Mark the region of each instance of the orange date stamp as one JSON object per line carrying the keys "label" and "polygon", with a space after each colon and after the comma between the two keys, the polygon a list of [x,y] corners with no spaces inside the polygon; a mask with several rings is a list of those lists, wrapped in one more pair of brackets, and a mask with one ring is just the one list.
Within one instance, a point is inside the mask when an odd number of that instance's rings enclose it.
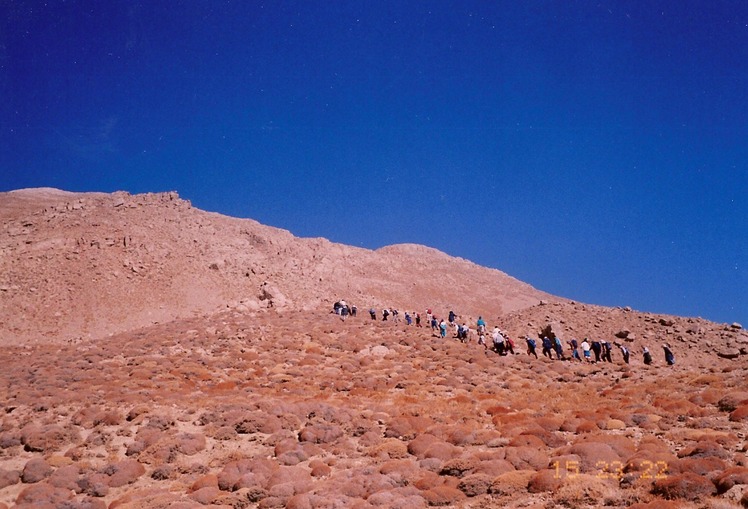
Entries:
{"label": "orange date stamp", "polygon": [[592,474],[601,479],[615,479],[620,481],[624,474],[636,475],[640,479],[647,479],[656,480],[668,478],[668,464],[664,461],[652,461],[646,460],[640,461],[635,464],[631,463],[627,465],[619,461],[598,461],[592,471],[581,472],[580,462],[575,460],[566,460],[564,461],[554,461],[551,465],[555,471],[554,477],[558,479],[567,477],[572,478],[577,476],[583,473],[588,474]]}

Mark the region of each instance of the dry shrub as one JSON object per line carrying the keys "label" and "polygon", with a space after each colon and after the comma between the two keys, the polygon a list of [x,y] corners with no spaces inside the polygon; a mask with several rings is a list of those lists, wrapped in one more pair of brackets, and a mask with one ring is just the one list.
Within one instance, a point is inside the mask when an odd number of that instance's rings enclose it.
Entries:
{"label": "dry shrub", "polygon": [[689,384],[694,385],[722,385],[722,378],[716,375],[712,374],[703,374],[698,376],[690,381]]}
{"label": "dry shrub", "polygon": [[748,404],[743,404],[730,413],[729,420],[735,422],[748,421]]}
{"label": "dry shrub", "polygon": [[406,458],[408,455],[407,445],[399,440],[395,439],[386,439],[383,443],[370,448],[366,450],[367,455],[375,458],[390,459],[399,459]]}
{"label": "dry shrub", "polygon": [[514,495],[526,492],[529,482],[537,473],[533,470],[524,470],[518,471],[514,470],[502,474],[495,478],[492,482],[489,492],[498,495]]}
{"label": "dry shrub", "polygon": [[622,493],[615,485],[615,480],[602,479],[594,475],[582,474],[566,477],[562,485],[554,494],[553,500],[557,504],[569,507],[578,507],[582,505],[590,505],[599,507],[613,505],[619,505],[622,501]]}
{"label": "dry shrub", "polygon": [[743,507],[740,503],[728,500],[720,499],[713,498],[706,501],[706,503],[700,509],[743,509],[744,505]]}

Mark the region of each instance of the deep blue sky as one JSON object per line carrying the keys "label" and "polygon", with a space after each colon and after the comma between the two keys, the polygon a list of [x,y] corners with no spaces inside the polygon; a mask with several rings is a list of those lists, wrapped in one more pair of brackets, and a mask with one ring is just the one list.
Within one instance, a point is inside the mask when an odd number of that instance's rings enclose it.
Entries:
{"label": "deep blue sky", "polygon": [[504,271],[543,290],[585,302],[748,324],[748,1],[728,1],[372,1],[57,1],[0,0],[0,191],[45,185],[75,191],[177,191],[199,208],[256,220],[291,232],[369,248],[404,242],[421,243]]}

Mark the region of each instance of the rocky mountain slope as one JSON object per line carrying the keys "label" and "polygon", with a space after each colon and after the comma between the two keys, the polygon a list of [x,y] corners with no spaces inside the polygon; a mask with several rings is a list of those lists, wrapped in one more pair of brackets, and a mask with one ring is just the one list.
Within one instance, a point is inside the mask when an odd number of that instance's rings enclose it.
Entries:
{"label": "rocky mountain slope", "polygon": [[[51,189],[0,194],[0,367],[0,509],[196,509],[479,508],[502,507],[542,508],[729,509],[748,507],[748,333],[739,325],[584,304],[546,295],[502,273],[419,246],[393,246],[374,251],[340,246],[321,239],[297,239],[288,232],[195,209],[174,194],[72,194]],[[473,329],[480,313],[516,341],[516,354],[503,356],[477,343],[474,331],[467,343],[400,321],[371,320],[365,310],[371,306],[421,310],[430,307],[441,315],[454,308]],[[611,362],[591,363],[557,359],[527,355],[521,335],[554,334],[565,340],[588,337],[627,345],[633,353],[627,364],[616,349]],[[362,314],[344,320],[329,311],[339,297],[358,304]],[[669,342],[677,362],[666,366],[660,346]],[[655,354],[653,364],[645,365],[640,352],[645,345]]]}
{"label": "rocky mountain slope", "polygon": [[78,194],[49,189],[34,189],[0,193],[0,280],[2,341],[8,343],[96,338],[138,327],[225,309],[255,310],[272,306],[300,310],[329,309],[336,300],[345,299],[361,308],[390,306],[401,309],[456,308],[465,313],[495,316],[555,298],[494,269],[488,269],[423,246],[397,244],[374,251],[332,243],[324,239],[304,239],[248,219],[238,219],[198,210],[174,193],[136,195],[88,193]]}

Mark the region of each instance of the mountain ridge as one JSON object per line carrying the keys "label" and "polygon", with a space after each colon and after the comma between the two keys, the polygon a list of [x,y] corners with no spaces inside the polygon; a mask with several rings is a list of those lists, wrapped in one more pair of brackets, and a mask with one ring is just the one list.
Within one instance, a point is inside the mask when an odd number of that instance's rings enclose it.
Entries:
{"label": "mountain ridge", "polygon": [[298,238],[286,230],[264,225],[252,219],[235,218],[195,208],[175,192],[135,194],[120,191],[112,193],[75,193],[49,188],[19,190],[0,194],[0,210],[3,232],[0,242],[4,324],[6,341],[60,340],[81,337],[95,338],[172,319],[234,307],[254,312],[271,307],[298,310],[327,309],[340,297],[362,308],[387,306],[412,311],[433,308],[441,313],[453,308],[463,314],[496,316],[547,301],[560,300],[496,269],[487,268],[427,246],[398,244],[373,250],[335,243],[323,238]]}

